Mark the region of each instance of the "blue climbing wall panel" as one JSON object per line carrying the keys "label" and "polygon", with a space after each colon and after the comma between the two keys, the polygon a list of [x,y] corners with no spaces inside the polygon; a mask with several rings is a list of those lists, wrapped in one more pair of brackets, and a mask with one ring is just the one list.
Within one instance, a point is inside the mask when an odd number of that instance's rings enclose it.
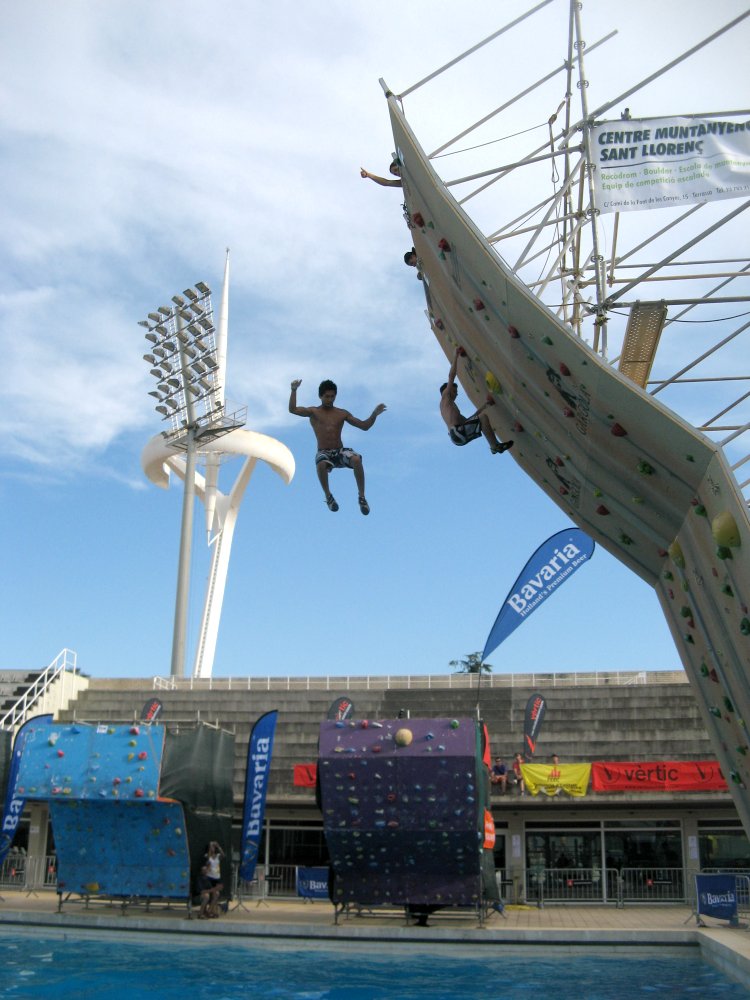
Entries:
{"label": "blue climbing wall panel", "polygon": [[414,719],[381,721],[325,721],[321,726],[318,770],[325,833],[334,872],[334,901],[338,903],[474,905],[480,898],[483,808],[480,781],[479,733],[476,721],[465,719]]}
{"label": "blue climbing wall panel", "polygon": [[92,895],[186,898],[190,885],[190,865],[182,804],[174,802],[92,801],[85,800],[61,801],[54,800],[49,803],[58,857],[58,890],[63,893],[71,892]]}
{"label": "blue climbing wall panel", "polygon": [[26,740],[19,770],[19,789],[26,798],[38,800],[87,800],[112,801],[136,799],[153,800],[157,798],[164,742],[163,726],[113,725],[87,725],[75,723],[32,728]]}

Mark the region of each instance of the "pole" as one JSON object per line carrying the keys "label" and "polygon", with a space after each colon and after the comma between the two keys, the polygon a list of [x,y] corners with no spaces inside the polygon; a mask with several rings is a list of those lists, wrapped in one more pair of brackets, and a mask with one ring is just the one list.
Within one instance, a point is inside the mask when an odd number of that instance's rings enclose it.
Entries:
{"label": "pole", "polygon": [[[191,394],[188,388],[188,359],[182,340],[178,337],[183,386],[185,394],[187,423],[186,444],[186,464],[183,491],[183,501],[173,636],[171,668],[170,673],[173,678],[183,678],[185,673],[185,662],[192,542],[195,490],[195,478],[197,451],[197,428]],[[178,333],[183,330],[183,321],[178,309],[177,314],[177,323]]]}
{"label": "pole", "polygon": [[184,678],[191,557],[195,490],[196,447],[195,431],[192,427],[187,436],[186,464],[184,485],[179,558],[178,566],[171,667],[171,677]]}

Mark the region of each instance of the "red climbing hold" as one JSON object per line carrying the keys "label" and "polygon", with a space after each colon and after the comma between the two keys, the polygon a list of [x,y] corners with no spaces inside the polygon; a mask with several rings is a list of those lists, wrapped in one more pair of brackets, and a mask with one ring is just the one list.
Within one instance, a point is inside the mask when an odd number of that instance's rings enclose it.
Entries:
{"label": "red climbing hold", "polygon": [[445,238],[441,238],[438,244],[439,249],[444,252],[450,252],[451,250],[450,244],[448,242]]}
{"label": "red climbing hold", "polygon": [[609,509],[603,505],[599,505],[596,509],[596,513],[603,516],[609,515],[610,513]]}
{"label": "red climbing hold", "polygon": [[458,355],[462,357],[466,357],[466,351],[463,347],[459,346],[457,350]]}
{"label": "red climbing hold", "polygon": [[574,411],[567,407],[563,409],[563,415],[567,418],[571,418],[575,416]]}
{"label": "red climbing hold", "polygon": [[508,329],[509,335],[514,339],[518,339],[520,336],[519,331],[513,326],[509,324]]}
{"label": "red climbing hold", "polygon": [[566,377],[571,375],[570,370],[565,363],[560,363],[559,367],[559,371],[561,375],[566,376]]}
{"label": "red climbing hold", "polygon": [[414,212],[412,216],[412,220],[415,225],[421,228],[425,225],[423,216],[418,212]]}
{"label": "red climbing hold", "polygon": [[524,430],[523,426],[520,422],[516,421],[513,425],[513,430],[518,433],[523,432]]}
{"label": "red climbing hold", "polygon": [[478,311],[484,310],[485,306],[482,300],[476,297],[473,301],[474,308]]}
{"label": "red climbing hold", "polygon": [[614,423],[611,428],[611,434],[620,437],[627,436],[627,431],[618,423]]}

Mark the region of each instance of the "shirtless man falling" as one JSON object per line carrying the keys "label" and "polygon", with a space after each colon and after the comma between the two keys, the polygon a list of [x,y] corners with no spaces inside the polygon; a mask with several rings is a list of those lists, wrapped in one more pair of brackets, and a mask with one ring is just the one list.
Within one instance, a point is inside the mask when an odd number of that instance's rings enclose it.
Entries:
{"label": "shirtless man falling", "polygon": [[488,418],[483,412],[486,406],[494,402],[491,398],[470,417],[466,418],[462,415],[456,403],[458,388],[455,381],[457,372],[458,360],[465,352],[463,348],[458,347],[450,369],[448,381],[441,386],[440,413],[449,430],[450,439],[456,446],[462,446],[483,435],[487,441],[493,454],[500,454],[512,447],[514,441],[502,442],[498,440]]}
{"label": "shirtless man falling", "polygon": [[358,499],[360,510],[363,515],[369,514],[370,508],[365,497],[365,478],[361,455],[342,445],[341,432],[345,422],[367,432],[373,425],[378,416],[386,410],[385,404],[380,403],[366,420],[360,420],[346,410],[334,406],[337,390],[336,384],[327,379],[320,384],[318,394],[322,405],[314,407],[302,407],[297,405],[296,394],[302,380],[297,378],[291,384],[289,412],[309,419],[316,438],[318,448],[315,458],[317,473],[329,510],[336,512],[340,508],[330,492],[328,483],[329,473],[333,468],[349,468],[353,470],[359,495]]}

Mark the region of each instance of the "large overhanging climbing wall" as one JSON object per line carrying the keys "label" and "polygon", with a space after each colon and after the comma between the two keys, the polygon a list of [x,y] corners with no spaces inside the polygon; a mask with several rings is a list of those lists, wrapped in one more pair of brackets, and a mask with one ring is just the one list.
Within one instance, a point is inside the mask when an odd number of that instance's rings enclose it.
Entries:
{"label": "large overhanging climbing wall", "polygon": [[[395,98],[389,95],[390,114],[403,183],[406,216],[422,273],[431,330],[450,359],[459,345],[467,352],[459,367],[460,382],[477,407],[492,397],[487,413],[499,438],[516,440],[511,457],[576,524],[655,589],[684,664],[746,830],[750,833],[750,612],[750,528],[746,505],[722,452],[710,440],[611,367],[557,318],[508,268],[439,179],[406,122]],[[497,502],[505,510],[512,501],[504,491]]]}

